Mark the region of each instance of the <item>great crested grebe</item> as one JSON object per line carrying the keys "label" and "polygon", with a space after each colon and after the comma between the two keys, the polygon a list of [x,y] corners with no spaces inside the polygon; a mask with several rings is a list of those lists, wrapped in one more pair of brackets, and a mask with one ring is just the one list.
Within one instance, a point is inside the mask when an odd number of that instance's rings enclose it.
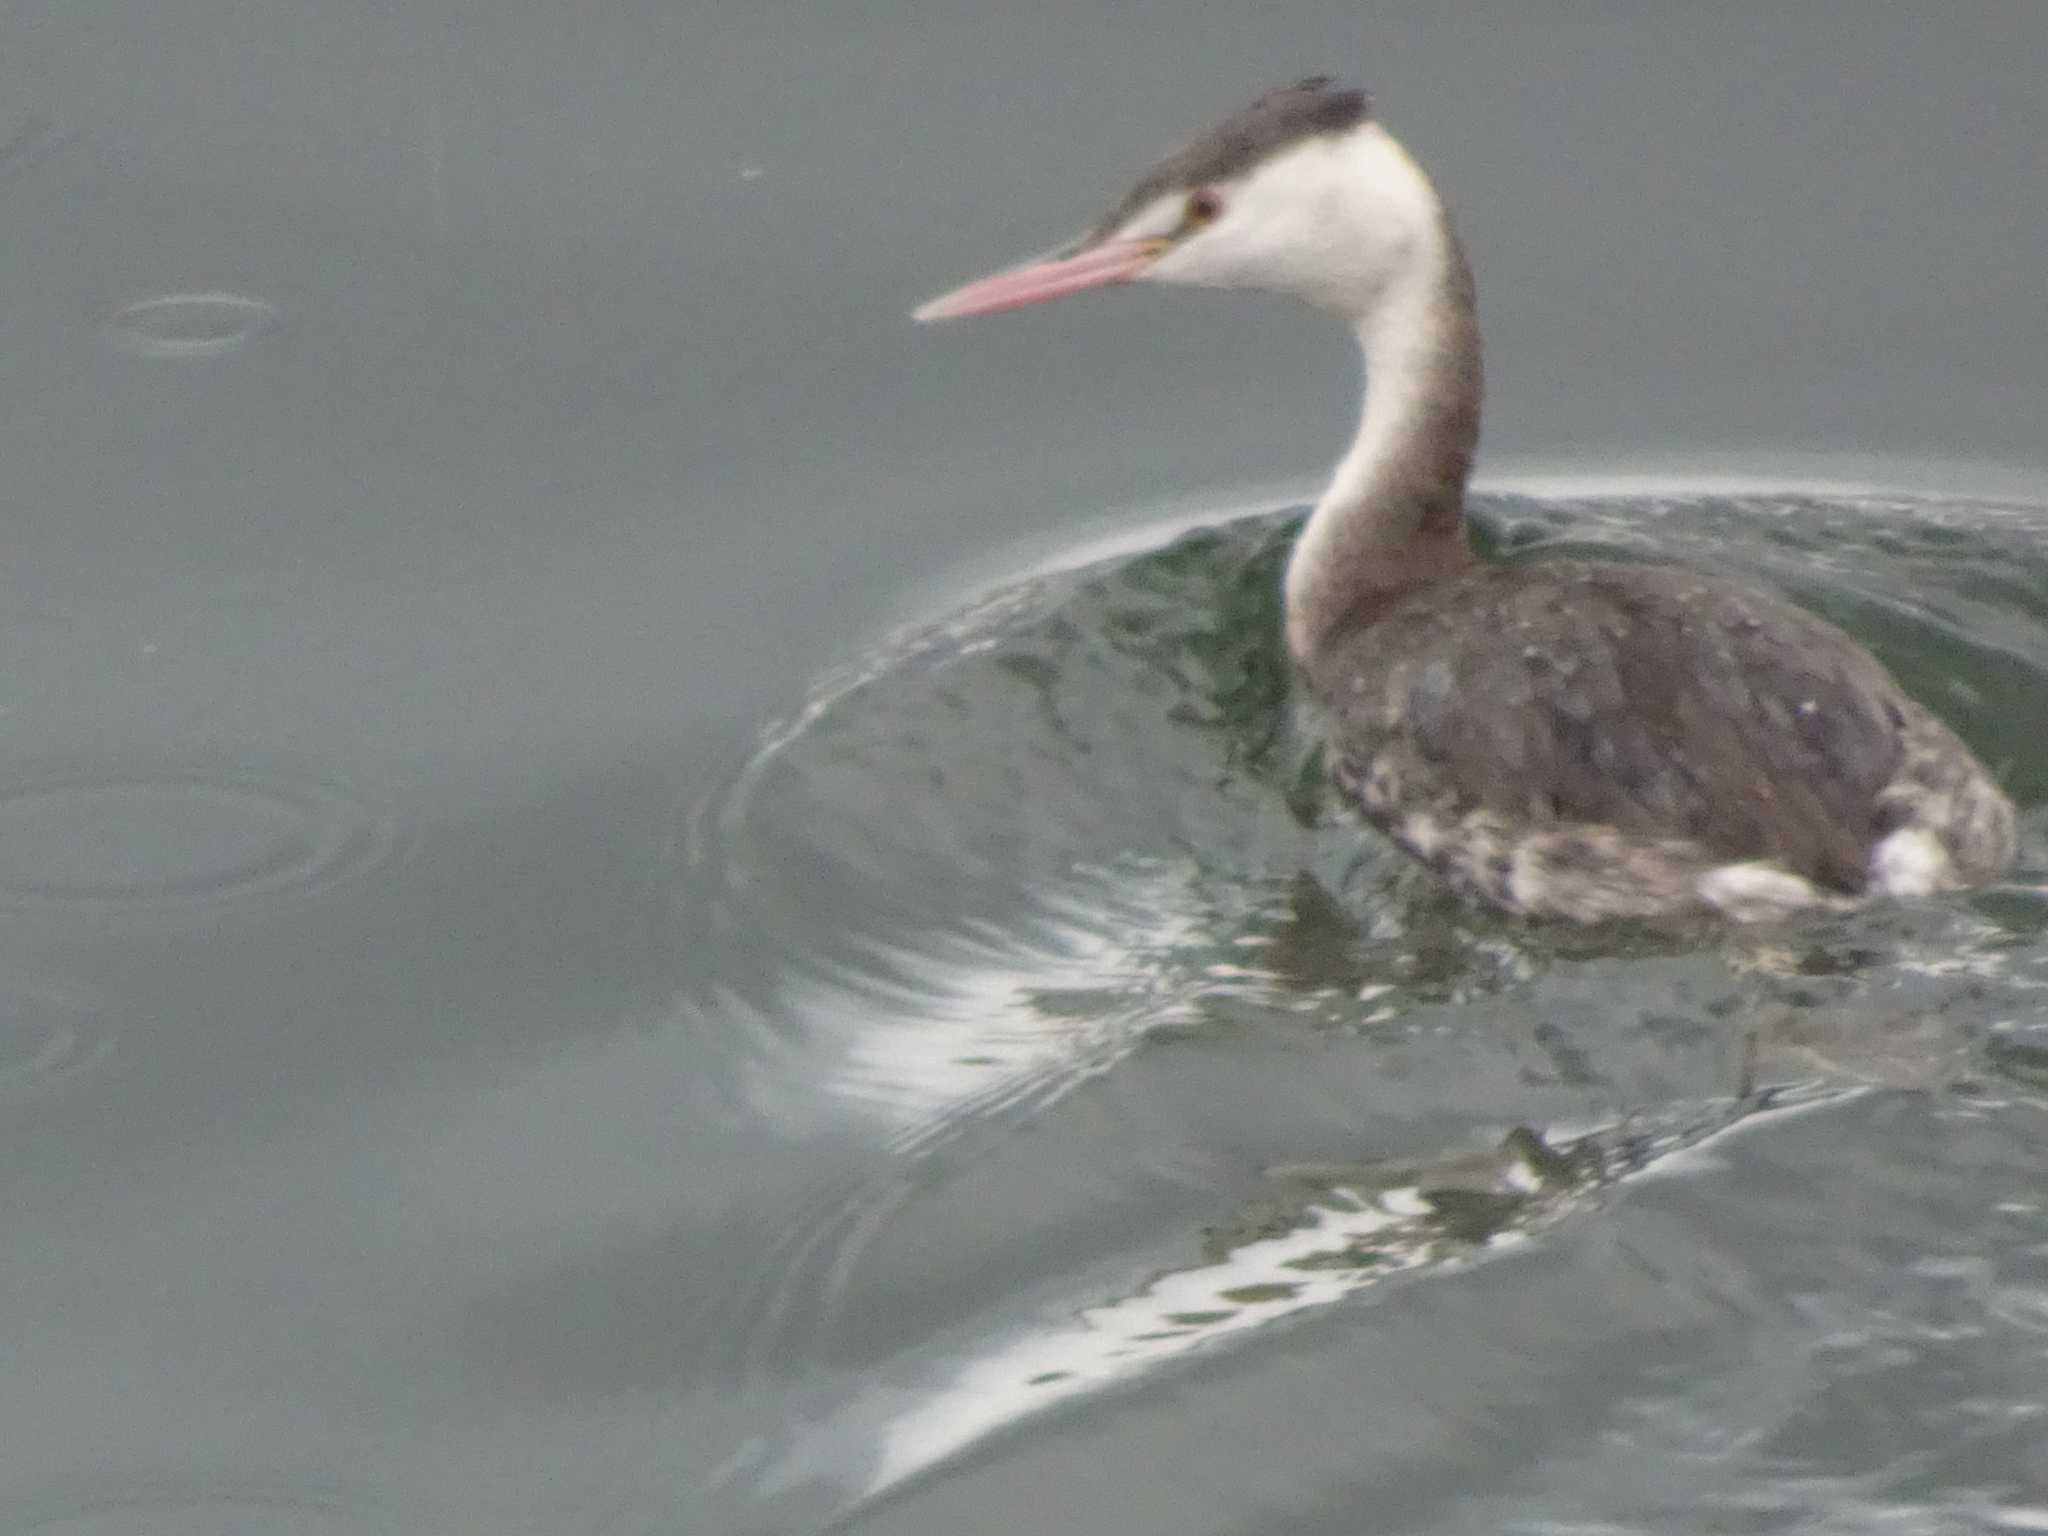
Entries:
{"label": "great crested grebe", "polygon": [[1969,750],[1845,633],[1785,602],[1685,570],[1571,560],[1484,566],[1469,551],[1461,509],[1479,430],[1482,378],[1473,284],[1464,254],[1431,181],[1370,114],[1365,95],[1319,78],[1268,94],[1147,174],[1099,225],[1066,250],[974,282],[917,310],[920,321],[989,313],[1132,280],[1294,294],[1351,322],[1364,352],[1367,385],[1359,431],[1300,533],[1285,576],[1285,643],[1322,720],[1332,778],[1367,821],[1462,890],[1513,912],[1589,921],[1713,912],[1749,919],[1879,895],[1919,895],[1996,878],[2014,857],[2014,809]]}

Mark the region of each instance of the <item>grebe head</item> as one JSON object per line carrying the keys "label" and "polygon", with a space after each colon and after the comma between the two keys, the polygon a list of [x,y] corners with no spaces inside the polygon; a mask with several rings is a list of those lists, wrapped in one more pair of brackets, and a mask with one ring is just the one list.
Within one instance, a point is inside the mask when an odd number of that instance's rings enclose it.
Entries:
{"label": "grebe head", "polygon": [[1442,227],[1442,211],[1429,182],[1396,141],[1370,118],[1365,95],[1319,77],[1270,93],[1155,168],[1090,232],[1059,252],[966,285],[919,308],[915,317],[924,321],[992,313],[1099,287],[1141,281],[1221,288],[1249,288],[1288,294],[1355,319],[1370,313]]}

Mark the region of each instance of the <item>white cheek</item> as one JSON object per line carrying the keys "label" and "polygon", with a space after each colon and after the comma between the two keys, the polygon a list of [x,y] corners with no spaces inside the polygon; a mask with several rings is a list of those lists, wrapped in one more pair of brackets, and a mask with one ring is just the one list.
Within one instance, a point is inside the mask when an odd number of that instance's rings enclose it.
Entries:
{"label": "white cheek", "polygon": [[1176,285],[1218,288],[1241,286],[1253,280],[1241,249],[1207,231],[1179,241],[1142,274],[1144,280]]}
{"label": "white cheek", "polygon": [[1257,208],[1239,205],[1213,227],[1185,239],[1156,262],[1146,275],[1159,282],[1222,288],[1247,287],[1291,292],[1312,248],[1305,237],[1299,208],[1283,208],[1261,213]]}

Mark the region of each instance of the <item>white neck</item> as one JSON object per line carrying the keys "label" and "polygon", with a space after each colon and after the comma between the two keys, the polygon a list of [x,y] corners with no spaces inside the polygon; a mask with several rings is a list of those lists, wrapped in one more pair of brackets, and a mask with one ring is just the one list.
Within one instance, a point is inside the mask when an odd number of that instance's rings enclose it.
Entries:
{"label": "white neck", "polygon": [[1297,541],[1285,579],[1287,642],[1292,655],[1303,664],[1348,625],[1369,621],[1374,603],[1452,573],[1468,560],[1461,525],[1462,496],[1476,442],[1481,388],[1479,344],[1468,268],[1432,191],[1416,205],[1420,214],[1400,246],[1400,260],[1385,282],[1359,304],[1355,322],[1368,380],[1358,431]]}

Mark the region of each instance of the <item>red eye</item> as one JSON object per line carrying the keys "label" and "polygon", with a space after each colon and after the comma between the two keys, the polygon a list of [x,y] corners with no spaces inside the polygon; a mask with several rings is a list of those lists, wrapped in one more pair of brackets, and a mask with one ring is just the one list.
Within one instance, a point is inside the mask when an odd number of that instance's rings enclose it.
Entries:
{"label": "red eye", "polygon": [[1185,205],[1184,218],[1189,225],[1199,226],[1212,222],[1222,213],[1223,205],[1220,196],[1212,190],[1204,188],[1190,194]]}

